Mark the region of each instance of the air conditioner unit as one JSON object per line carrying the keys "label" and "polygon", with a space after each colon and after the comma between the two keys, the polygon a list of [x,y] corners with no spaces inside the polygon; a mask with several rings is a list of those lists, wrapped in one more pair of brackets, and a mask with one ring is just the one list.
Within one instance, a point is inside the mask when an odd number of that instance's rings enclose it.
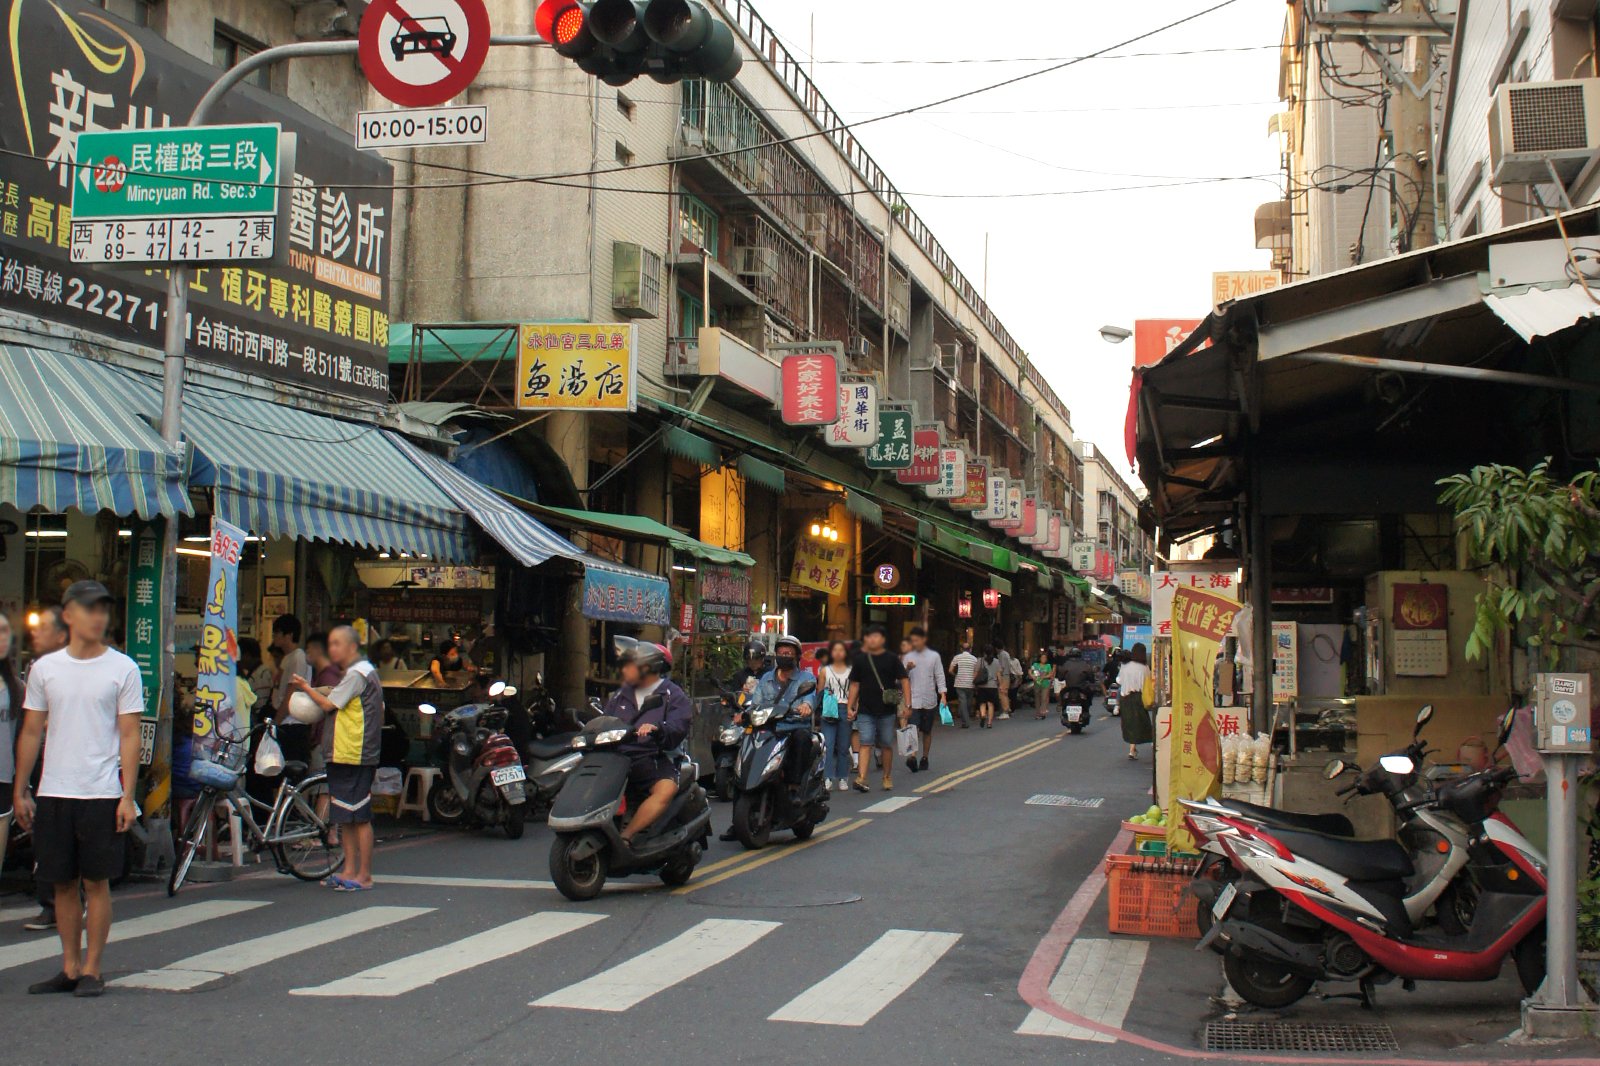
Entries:
{"label": "air conditioner unit", "polygon": [[613,242],[612,310],[625,318],[651,318],[660,316],[663,269],[663,259],[659,254],[639,244],[627,242]]}
{"label": "air conditioner unit", "polygon": [[867,358],[870,353],[869,343],[864,337],[854,337],[846,343],[846,353],[851,359],[860,360]]}
{"label": "air conditioner unit", "polygon": [[1492,185],[1549,183],[1553,169],[1563,183],[1573,181],[1600,146],[1600,79],[1589,79],[1503,84],[1496,89],[1488,116]]}
{"label": "air conditioner unit", "polygon": [[778,269],[778,252],[777,248],[758,246],[736,246],[733,251],[734,273],[738,275],[769,278],[776,276]]}

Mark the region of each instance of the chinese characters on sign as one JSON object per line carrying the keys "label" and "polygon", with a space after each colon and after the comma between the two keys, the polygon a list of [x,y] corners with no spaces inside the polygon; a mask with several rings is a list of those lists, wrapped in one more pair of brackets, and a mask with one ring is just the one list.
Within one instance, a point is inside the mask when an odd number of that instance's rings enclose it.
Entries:
{"label": "chinese characters on sign", "polygon": [[830,426],[840,418],[840,393],[838,363],[831,353],[814,352],[785,355],[782,364],[781,408],[783,421],[789,425]]}
{"label": "chinese characters on sign", "polygon": [[1192,319],[1136,320],[1134,333],[1135,353],[1135,367],[1143,367],[1158,363],[1177,347],[1200,325],[1202,320]]}
{"label": "chinese characters on sign", "polygon": [[991,474],[988,479],[987,499],[983,507],[975,513],[974,518],[993,524],[1005,519],[1010,478],[1003,474]]}
{"label": "chinese characters on sign", "polygon": [[1033,495],[1028,495],[1021,498],[1018,525],[1012,529],[1012,535],[1020,539],[1033,536],[1037,525],[1039,505],[1037,497]]}
{"label": "chinese characters on sign", "polygon": [[1047,538],[1041,547],[1043,552],[1049,556],[1056,556],[1060,553],[1064,532],[1064,513],[1052,510],[1050,516]]}
{"label": "chinese characters on sign", "polygon": [[484,621],[484,594],[474,589],[447,589],[407,588],[371,590],[366,615],[369,622],[387,624],[453,625],[476,626]]}
{"label": "chinese characters on sign", "polygon": [[[152,722],[159,717],[161,650],[161,624],[160,595],[162,587],[161,545],[162,541],[162,524],[158,521],[135,522],[132,530],[127,590],[126,651],[139,668],[145,699],[144,720]],[[147,765],[149,760],[141,754],[142,762]]]}
{"label": "chinese characters on sign", "polygon": [[958,499],[966,494],[968,483],[967,461],[965,449],[956,447],[945,447],[938,450],[939,471],[937,480],[923,489],[930,498],[952,500]]}
{"label": "chinese characters on sign", "polygon": [[837,447],[869,448],[878,440],[879,428],[877,406],[877,386],[869,382],[846,382],[839,388],[839,403],[838,420],[823,430],[824,438],[829,445]]}
{"label": "chinese characters on sign", "polygon": [[851,548],[843,543],[823,541],[809,537],[801,537],[797,542],[791,580],[796,584],[829,594],[838,594],[845,591]]}
{"label": "chinese characters on sign", "polygon": [[203,748],[215,751],[217,738],[233,737],[235,730],[238,643],[237,628],[239,564],[245,542],[245,531],[213,517],[211,539],[211,557],[198,646],[195,651],[197,675],[193,735]]}
{"label": "chinese characters on sign", "polygon": [[[135,183],[129,172],[173,171],[221,165],[223,140],[178,142],[156,134],[132,141],[114,164],[101,156],[79,158],[79,134],[119,130],[126,135],[178,126],[216,77],[216,69],[150,32],[108,19],[101,6],[77,0],[15,0],[9,7],[11,33],[0,37],[0,52],[12,91],[0,97],[0,147],[12,154],[0,168],[0,307],[159,348],[166,328],[166,273],[159,265],[108,267],[73,262],[71,197],[86,174],[96,195],[157,186]],[[393,216],[392,168],[383,158],[355,151],[347,135],[280,97],[246,90],[223,97],[212,116],[218,127],[270,123],[297,137],[296,171],[290,188],[272,189],[282,174],[255,181],[215,184],[215,199],[228,189],[248,191],[228,205],[282,192],[287,222],[274,238],[287,257],[283,265],[242,262],[193,270],[187,340],[191,357],[280,383],[382,402],[389,388],[388,232]],[[144,246],[183,243],[182,224],[144,238]],[[230,168],[240,171],[240,137],[227,140]],[[256,141],[246,137],[245,166]],[[171,205],[151,204],[152,213],[166,213]],[[253,222],[244,240],[259,239]]]}
{"label": "chinese characters on sign", "polygon": [[874,581],[878,587],[886,590],[895,588],[899,583],[900,575],[897,567],[891,563],[884,563],[877,566],[874,570]]}
{"label": "chinese characters on sign", "polygon": [[1237,571],[1195,571],[1191,572],[1161,571],[1153,574],[1151,594],[1151,617],[1155,636],[1159,638],[1171,637],[1174,593],[1183,588],[1212,591],[1227,596],[1236,595],[1238,584]]}
{"label": "chinese characters on sign", "polygon": [[1213,307],[1219,307],[1223,304],[1244,297],[1259,294],[1279,287],[1283,280],[1282,272],[1275,270],[1248,270],[1242,271],[1213,272]]}
{"label": "chinese characters on sign", "polygon": [[516,401],[518,408],[537,410],[581,410],[632,411],[637,407],[635,362],[637,333],[634,324],[525,324],[520,327]]}
{"label": "chinese characters on sign", "polygon": [[919,485],[931,485],[939,481],[941,468],[940,455],[942,444],[942,437],[938,424],[918,425],[912,432],[910,465],[896,472],[896,480],[902,484]]}
{"label": "chinese characters on sign", "polygon": [[1226,596],[1192,587],[1178,588],[1172,600],[1172,674],[1171,753],[1168,794],[1169,818],[1167,845],[1170,852],[1194,851],[1194,842],[1185,827],[1180,799],[1196,800],[1220,795],[1221,750],[1215,714],[1215,665],[1219,647],[1229,633],[1240,603]]}
{"label": "chinese characters on sign", "polygon": [[669,586],[666,580],[649,575],[609,570],[590,565],[585,570],[583,615],[591,619],[665,626],[670,624]]}
{"label": "chinese characters on sign", "polygon": [[909,410],[881,408],[878,413],[878,429],[875,442],[867,449],[864,460],[868,469],[905,469],[912,464],[912,450],[913,416]]}
{"label": "chinese characters on sign", "polygon": [[701,563],[699,567],[700,598],[699,621],[701,633],[711,635],[748,633],[751,626],[751,581],[748,571],[739,568]]}
{"label": "chinese characters on sign", "polygon": [[1095,566],[1096,546],[1095,541],[1085,540],[1075,540],[1071,548],[1071,561],[1073,570],[1080,575],[1092,575]]}
{"label": "chinese characters on sign", "polygon": [[948,502],[951,509],[967,511],[980,511],[988,506],[989,492],[988,462],[967,462],[967,488],[964,494]]}

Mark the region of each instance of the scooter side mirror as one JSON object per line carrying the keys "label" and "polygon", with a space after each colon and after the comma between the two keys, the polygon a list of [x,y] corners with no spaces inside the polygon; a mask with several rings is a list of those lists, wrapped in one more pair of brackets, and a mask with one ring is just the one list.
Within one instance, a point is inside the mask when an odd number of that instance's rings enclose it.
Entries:
{"label": "scooter side mirror", "polygon": [[1326,764],[1323,771],[1323,776],[1329,781],[1335,780],[1344,774],[1348,768],[1346,764],[1341,760],[1334,759]]}
{"label": "scooter side mirror", "polygon": [[601,701],[598,697],[590,697],[588,704],[591,711],[597,715],[603,713],[603,705]]}
{"label": "scooter side mirror", "polygon": [[1513,707],[1507,710],[1502,717],[1498,737],[1498,747],[1506,744],[1514,726],[1517,712],[1517,708]]}
{"label": "scooter side mirror", "polygon": [[1434,715],[1434,705],[1430,703],[1420,708],[1416,716],[1413,736],[1413,740],[1419,737],[1423,729],[1431,720]]}
{"label": "scooter side mirror", "polygon": [[535,686],[542,688],[545,683],[542,671],[537,671],[534,676]]}

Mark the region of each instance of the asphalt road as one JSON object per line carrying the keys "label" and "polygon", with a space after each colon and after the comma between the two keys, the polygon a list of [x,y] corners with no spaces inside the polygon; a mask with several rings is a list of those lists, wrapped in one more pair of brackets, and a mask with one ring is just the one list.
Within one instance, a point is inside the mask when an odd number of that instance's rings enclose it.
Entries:
{"label": "asphalt road", "polygon": [[[262,872],[223,885],[187,887],[175,901],[148,885],[121,890],[106,977],[119,982],[101,1001],[26,996],[25,984],[53,973],[54,942],[6,920],[0,932],[0,1062],[99,1065],[113,1058],[174,1063],[563,1063],[656,1061],[933,1063],[1090,1061],[1123,1064],[1173,1062],[1193,1053],[1206,1021],[1228,1016],[1217,959],[1184,943],[1109,936],[1093,877],[1124,816],[1148,805],[1149,763],[1125,760],[1114,720],[1100,718],[1083,737],[1025,716],[984,731],[943,731],[929,773],[897,772],[894,793],[836,794],[831,817],[807,845],[780,841],[759,854],[717,842],[688,886],[674,892],[649,879],[617,882],[590,905],[569,904],[548,885],[548,832],[536,826],[518,843],[494,834],[431,833],[382,847],[376,864],[380,887],[363,895],[342,894]],[[1400,1025],[1404,1051],[1461,1062],[1451,1048],[1477,1041],[1494,1058],[1512,1053],[1488,1044],[1515,1024],[1515,993],[1503,983],[1475,988],[1444,1033]],[[1046,997],[1132,1035],[1128,1040],[1073,1026],[1029,1005]],[[1346,1000],[1311,1006],[1324,1020],[1371,1021]],[[1097,806],[1028,804],[1039,795],[1102,802]],[[1436,995],[1422,1015],[1436,1019],[1456,1001]],[[0,899],[0,919],[13,919],[25,900]],[[726,827],[728,807],[717,807],[715,828]]]}

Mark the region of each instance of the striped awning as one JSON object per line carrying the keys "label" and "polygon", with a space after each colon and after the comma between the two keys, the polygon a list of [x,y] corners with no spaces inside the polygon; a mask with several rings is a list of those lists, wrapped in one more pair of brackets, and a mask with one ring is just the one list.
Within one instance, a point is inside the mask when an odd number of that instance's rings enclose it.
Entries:
{"label": "striped awning", "polygon": [[499,495],[467,477],[444,460],[419,448],[398,434],[387,430],[386,435],[417,471],[440,489],[464,512],[523,566],[537,566],[559,556],[588,564],[593,559],[571,542]]}
{"label": "striped awning", "polygon": [[0,344],[0,500],[25,511],[38,507],[54,513],[74,509],[90,514],[102,511],[144,517],[193,513],[185,484],[188,464],[183,450],[169,450],[138,408],[126,402],[126,387],[117,369],[91,359],[18,345]]}

